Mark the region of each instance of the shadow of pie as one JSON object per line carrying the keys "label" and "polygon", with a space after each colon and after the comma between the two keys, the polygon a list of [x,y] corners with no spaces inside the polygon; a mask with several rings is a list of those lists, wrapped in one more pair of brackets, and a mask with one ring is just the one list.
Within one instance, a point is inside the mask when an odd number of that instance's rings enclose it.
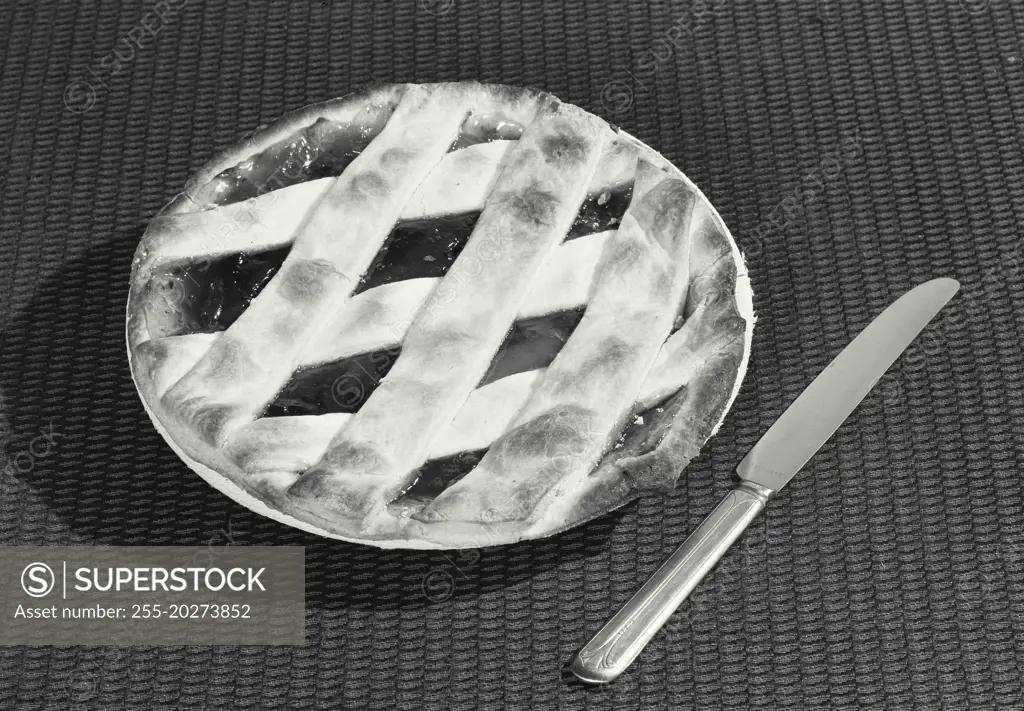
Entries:
{"label": "shadow of pie", "polygon": [[127,315],[127,340],[133,380],[158,431],[187,465],[220,491],[261,514],[317,534],[383,547],[476,548],[548,536],[613,510],[646,490],[668,490],[725,416],[745,371],[753,322],[750,291],[741,256],[721,219],[700,191],[661,155],[597,117],[537,90],[474,83],[384,86],[299,110],[258,131],[210,161],[150,223],[134,257]]}

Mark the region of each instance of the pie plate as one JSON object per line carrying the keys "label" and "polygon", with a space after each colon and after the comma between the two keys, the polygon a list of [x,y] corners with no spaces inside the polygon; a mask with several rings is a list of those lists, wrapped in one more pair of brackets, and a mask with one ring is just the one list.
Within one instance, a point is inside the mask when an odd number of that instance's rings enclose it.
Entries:
{"label": "pie plate", "polygon": [[382,86],[296,111],[261,129],[207,163],[149,225],[134,258],[127,312],[127,346],[133,381],[156,428],[182,460],[212,486],[259,514],[324,536],[388,548],[469,548],[549,536],[613,510],[646,491],[669,491],[728,411],[745,373],[754,321],[750,288],[741,254],[716,210],[682,172],[645,144],[587,112],[538,90],[472,83]]}

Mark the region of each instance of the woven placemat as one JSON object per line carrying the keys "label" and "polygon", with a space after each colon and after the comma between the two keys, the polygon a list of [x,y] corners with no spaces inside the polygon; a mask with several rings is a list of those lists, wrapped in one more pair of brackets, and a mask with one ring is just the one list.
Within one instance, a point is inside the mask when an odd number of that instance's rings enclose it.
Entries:
{"label": "woven placemat", "polygon": [[[0,651],[0,708],[648,709],[723,708],[1021,709],[1024,641],[1024,516],[1020,478],[1024,456],[1024,283],[1019,224],[1024,217],[1022,9],[1005,0],[857,4],[724,2],[584,3],[472,3],[465,0],[282,3],[163,0],[159,2],[1,3],[0,10],[0,378],[7,466],[0,478],[0,544],[298,544],[307,546],[308,644],[300,648],[7,648]],[[615,514],[550,540],[459,554],[387,552],[317,539],[256,516],[211,489],[183,466],[149,424],[129,379],[122,325],[131,256],[149,218],[180,188],[195,167],[251,129],[292,109],[379,82],[464,79],[538,86],[609,119],[672,158],[709,195],[747,253],[759,317],[749,375],[725,425],[671,495],[647,497]],[[961,279],[964,291],[754,527],[626,676],[608,688],[586,689],[564,669],[571,655],[622,603],[730,488],[732,467],[796,394],[886,304],[916,283],[939,275]]]}

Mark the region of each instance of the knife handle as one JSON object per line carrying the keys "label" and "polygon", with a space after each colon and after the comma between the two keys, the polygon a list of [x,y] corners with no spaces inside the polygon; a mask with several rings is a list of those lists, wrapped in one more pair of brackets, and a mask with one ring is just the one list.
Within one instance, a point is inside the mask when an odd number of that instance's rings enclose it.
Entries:
{"label": "knife handle", "polygon": [[590,641],[573,659],[570,670],[584,682],[601,684],[613,681],[630,665],[669,618],[763,508],[775,491],[744,480],[738,487],[730,492],[727,496],[626,604]]}

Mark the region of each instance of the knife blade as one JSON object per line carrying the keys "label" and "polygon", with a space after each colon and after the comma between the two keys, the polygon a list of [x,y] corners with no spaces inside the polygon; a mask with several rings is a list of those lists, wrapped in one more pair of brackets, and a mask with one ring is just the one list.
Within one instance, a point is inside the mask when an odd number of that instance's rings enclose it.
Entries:
{"label": "knife blade", "polygon": [[831,437],[888,369],[961,287],[954,279],[942,278],[923,283],[897,299],[861,332],[794,401],[745,456],[736,469],[741,481],[613,618],[576,654],[569,668],[581,681],[598,684],[611,682],[628,667],[679,606],[771,499]]}

